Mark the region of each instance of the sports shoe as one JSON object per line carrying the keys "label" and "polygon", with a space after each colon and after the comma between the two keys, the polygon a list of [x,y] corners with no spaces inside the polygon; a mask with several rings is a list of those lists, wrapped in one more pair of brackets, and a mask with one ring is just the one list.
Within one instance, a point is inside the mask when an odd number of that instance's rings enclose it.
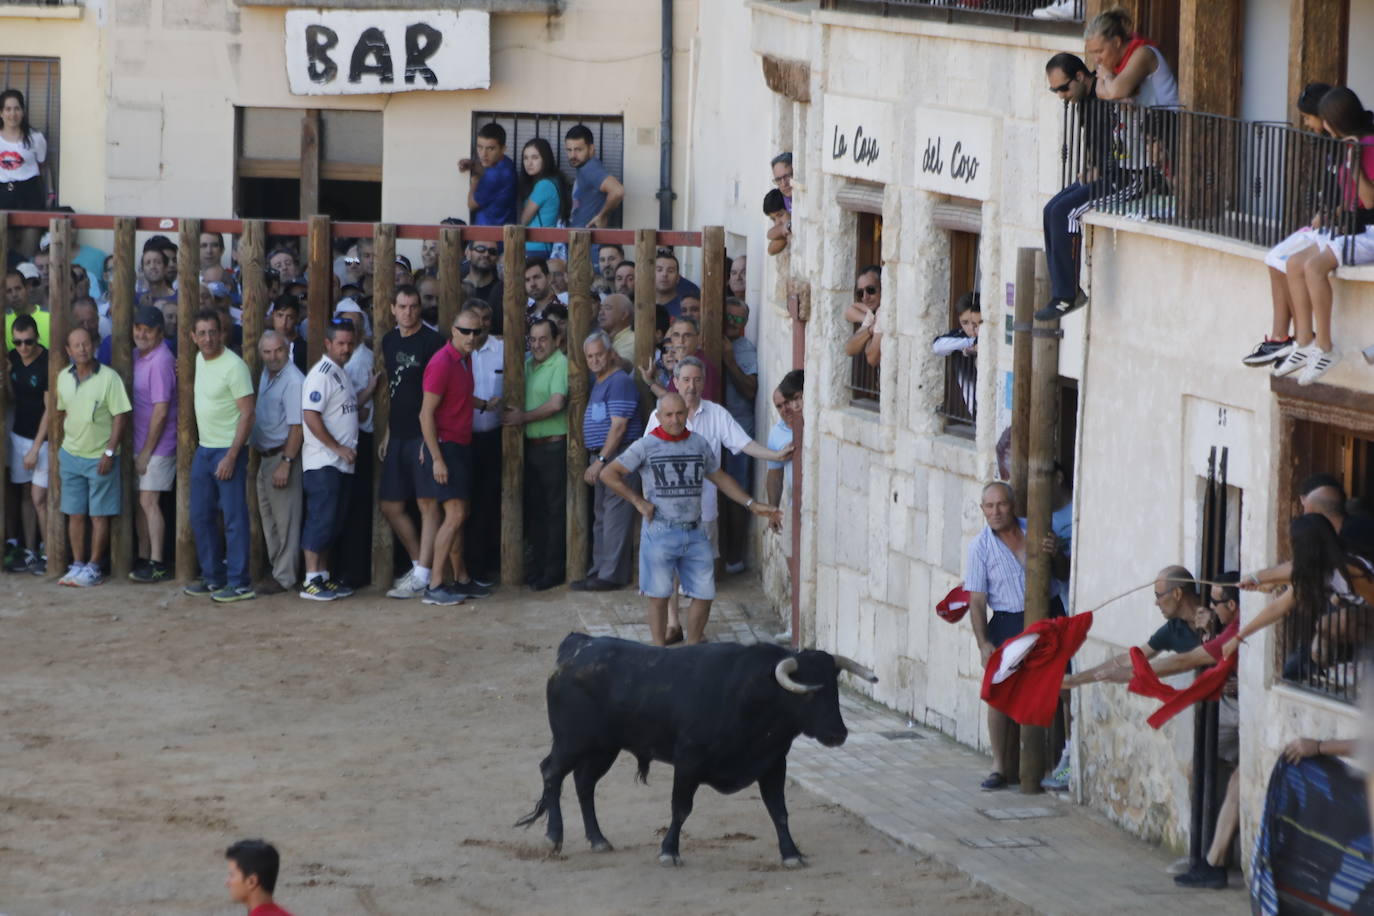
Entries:
{"label": "sports shoe", "polygon": [[460,594],[465,598],[469,598],[478,599],[488,597],[493,593],[491,589],[477,584],[475,580],[471,579],[461,582],[456,581],[449,586],[456,594]]}
{"label": "sports shoe", "polygon": [[1202,861],[1193,866],[1188,872],[1175,876],[1174,881],[1177,886],[1188,888],[1217,889],[1226,889],[1228,881],[1226,868],[1222,866],[1214,866]]}
{"label": "sports shoe", "polygon": [[32,550],[11,543],[6,545],[4,564],[4,570],[8,572],[17,572],[26,571],[31,560],[34,555]]}
{"label": "sports shoe", "polygon": [[1331,351],[1323,351],[1319,349],[1312,355],[1296,380],[1301,387],[1311,385],[1341,360],[1341,353],[1333,347]]}
{"label": "sports shoe", "polygon": [[27,572],[36,576],[45,576],[47,572],[47,559],[45,555],[35,555],[27,567]]}
{"label": "sports shoe", "polygon": [[496,576],[489,574],[471,574],[471,580],[478,585],[484,588],[492,588],[496,583]]}
{"label": "sports shoe", "polygon": [[1082,15],[1075,7],[1075,0],[1058,0],[1047,6],[1033,10],[1032,17],[1039,20],[1062,21],[1071,21],[1081,19]]}
{"label": "sports shoe", "polygon": [[1073,301],[1058,298],[1052,299],[1047,305],[1035,312],[1034,316],[1035,320],[1050,321],[1059,319],[1086,305],[1088,300],[1085,293],[1080,289]]}
{"label": "sports shoe", "polygon": [[216,592],[224,588],[224,585],[218,585],[210,583],[202,578],[195,581],[183,588],[184,594],[196,597],[207,597],[211,596]]}
{"label": "sports shoe", "polygon": [[1275,364],[1272,370],[1273,377],[1285,377],[1304,368],[1310,358],[1322,352],[1314,343],[1304,347],[1295,344],[1292,349],[1283,360]]}
{"label": "sports shoe", "polygon": [[413,569],[395,580],[391,589],[386,592],[386,597],[398,599],[409,599],[423,596],[427,587],[427,583],[421,583],[415,575]]}
{"label": "sports shoe", "polygon": [[432,586],[425,589],[421,602],[427,605],[446,606],[454,606],[462,604],[464,600],[464,596],[458,593],[448,586],[441,585],[436,587]]}
{"label": "sports shoe", "polygon": [[231,604],[236,601],[251,601],[258,596],[251,585],[226,585],[210,596],[210,600],[223,604]]}
{"label": "sports shoe", "polygon": [[1297,347],[1292,336],[1282,339],[1272,339],[1268,337],[1254,348],[1242,361],[1244,365],[1251,367],[1257,367],[1269,365],[1283,359]]}
{"label": "sports shoe", "polygon": [[1060,765],[1049,775],[1042,779],[1041,784],[1043,789],[1058,791],[1066,791],[1069,787],[1071,772],[1070,766],[1066,759],[1061,759]]}
{"label": "sports shoe", "polygon": [[72,563],[65,574],[58,579],[58,584],[64,586],[75,586],[75,582],[76,576],[83,567],[83,564]]}
{"label": "sports shoe", "polygon": [[331,577],[324,583],[327,590],[333,591],[338,598],[343,598],[350,597],[356,593],[354,589],[339,582]]}
{"label": "sports shoe", "polygon": [[306,580],[298,594],[303,599],[318,601],[333,601],[340,597],[337,593],[328,587],[329,583],[321,577],[314,577]]}
{"label": "sports shoe", "polygon": [[984,780],[980,784],[980,789],[984,791],[994,791],[1004,789],[1008,787],[1008,781],[1005,776],[1001,773],[994,771]]}
{"label": "sports shoe", "polygon": [[171,571],[166,564],[145,559],[138,562],[128,575],[130,580],[141,583],[152,583],[165,581],[171,577]]}
{"label": "sports shoe", "polygon": [[84,588],[97,586],[103,583],[103,577],[98,567],[93,564],[86,564],[78,566],[74,574],[70,574],[70,580],[66,584],[71,586]]}
{"label": "sports shoe", "polygon": [[726,563],[725,571],[729,574],[738,574],[744,572],[746,565],[743,561],[732,563]]}

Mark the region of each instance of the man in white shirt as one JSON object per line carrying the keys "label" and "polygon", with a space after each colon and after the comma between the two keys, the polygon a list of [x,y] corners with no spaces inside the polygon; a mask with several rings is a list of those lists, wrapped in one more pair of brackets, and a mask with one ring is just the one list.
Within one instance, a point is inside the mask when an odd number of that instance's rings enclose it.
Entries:
{"label": "man in white shirt", "polygon": [[346,516],[351,486],[345,477],[354,474],[358,436],[357,396],[343,368],[352,354],[356,335],[351,322],[335,320],[325,330],[325,353],[307,375],[302,391],[302,418],[305,429],[302,452],[303,486],[306,497],[306,521],[301,538],[306,570],[300,597],[320,601],[330,601],[353,594],[352,590],[331,579],[326,565],[330,548],[338,537]]}
{"label": "man in white shirt", "polygon": [[475,299],[466,305],[482,316],[482,331],[471,359],[474,378],[474,410],[472,448],[473,489],[464,548],[469,575],[479,586],[490,587],[499,576],[500,564],[501,459],[502,453],[501,403],[503,395],[504,344],[502,340],[491,334],[493,306]]}
{"label": "man in white shirt", "polygon": [[[682,396],[688,408],[687,429],[704,437],[717,452],[723,446],[735,454],[744,453],[762,460],[787,461],[794,447],[791,443],[777,451],[768,449],[751,439],[724,407],[717,403],[701,399],[705,381],[705,365],[697,357],[687,356],[680,361],[674,371],[675,388]],[[705,526],[715,555],[719,556],[717,526],[718,499],[715,485],[708,480],[703,484],[701,520]],[[667,645],[682,640],[682,631],[675,594],[668,607]],[[649,423],[646,435],[658,426],[657,415]]]}

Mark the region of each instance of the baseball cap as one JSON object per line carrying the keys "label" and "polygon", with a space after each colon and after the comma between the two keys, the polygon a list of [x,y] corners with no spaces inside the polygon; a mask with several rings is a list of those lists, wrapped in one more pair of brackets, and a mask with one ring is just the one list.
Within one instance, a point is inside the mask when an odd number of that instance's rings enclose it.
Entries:
{"label": "baseball cap", "polygon": [[164,328],[164,316],[162,310],[153,306],[140,306],[135,311],[133,324],[159,328]]}
{"label": "baseball cap", "polygon": [[351,297],[345,297],[338,302],[335,309],[335,315],[343,313],[350,312],[366,315],[366,313],[356,300]]}
{"label": "baseball cap", "polygon": [[31,262],[23,262],[18,265],[16,269],[26,280],[32,280],[41,279],[41,273],[35,264]]}

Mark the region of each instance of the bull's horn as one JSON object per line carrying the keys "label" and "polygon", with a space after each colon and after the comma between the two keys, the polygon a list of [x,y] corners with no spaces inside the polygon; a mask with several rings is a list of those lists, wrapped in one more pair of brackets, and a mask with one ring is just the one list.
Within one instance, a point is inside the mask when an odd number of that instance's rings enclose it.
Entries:
{"label": "bull's horn", "polygon": [[848,672],[871,683],[878,683],[878,678],[872,670],[860,665],[851,659],[840,655],[833,655],[838,670]]}
{"label": "bull's horn", "polygon": [[798,668],[798,660],[794,657],[787,657],[780,661],[775,668],[775,677],[780,686],[790,692],[801,694],[811,693],[820,689],[820,685],[808,685],[800,683],[792,679],[791,674]]}

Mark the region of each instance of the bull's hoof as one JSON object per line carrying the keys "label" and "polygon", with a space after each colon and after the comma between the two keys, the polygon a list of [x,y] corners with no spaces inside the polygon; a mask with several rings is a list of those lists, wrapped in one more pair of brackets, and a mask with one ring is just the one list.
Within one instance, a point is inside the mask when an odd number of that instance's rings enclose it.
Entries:
{"label": "bull's hoof", "polygon": [[602,839],[590,841],[590,847],[593,852],[602,853],[611,852],[614,848],[611,843],[603,838]]}
{"label": "bull's hoof", "polygon": [[662,867],[680,867],[684,864],[680,856],[663,853],[659,857],[659,862]]}
{"label": "bull's hoof", "polygon": [[550,849],[551,853],[556,854],[561,853],[562,839],[549,836],[546,836],[545,839]]}
{"label": "bull's hoof", "polygon": [[782,864],[785,868],[792,869],[797,869],[806,867],[807,863],[803,856],[798,856],[782,859]]}

